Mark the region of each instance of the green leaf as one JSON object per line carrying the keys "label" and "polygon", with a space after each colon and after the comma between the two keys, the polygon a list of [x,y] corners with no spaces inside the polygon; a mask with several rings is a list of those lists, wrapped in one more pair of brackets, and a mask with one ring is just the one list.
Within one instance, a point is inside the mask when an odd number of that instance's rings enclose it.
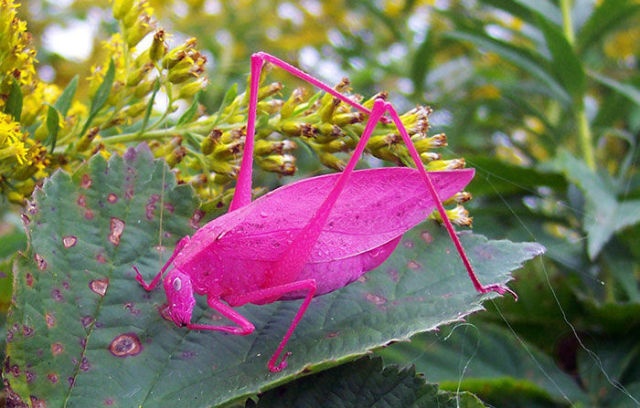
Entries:
{"label": "green leaf", "polygon": [[555,98],[567,105],[571,103],[571,98],[564,88],[548,70],[547,65],[547,61],[544,61],[541,56],[533,53],[528,50],[513,45],[507,42],[498,40],[483,34],[460,31],[447,32],[447,36],[463,41],[467,41],[486,51],[493,52],[528,73],[541,82],[543,86],[547,88]]}
{"label": "green leaf", "polygon": [[619,29],[624,24],[627,19],[634,18],[640,10],[640,4],[632,0],[604,0],[596,7],[585,23],[580,29],[576,37],[577,47],[582,54],[605,38],[611,31]]}
{"label": "green leaf", "polygon": [[142,121],[139,132],[141,135],[146,129],[150,118],[153,111],[154,102],[161,85],[160,81],[156,78],[151,96],[150,97],[145,110],[145,115]]}
{"label": "green leaf", "polygon": [[50,153],[54,151],[57,139],[58,132],[60,127],[59,122],[59,114],[56,108],[52,106],[48,105],[46,123],[48,134],[45,144],[50,146]]}
{"label": "green leaf", "polygon": [[539,18],[538,23],[543,33],[552,58],[552,67],[558,83],[562,84],[566,90],[572,97],[575,103],[582,103],[582,99],[584,95],[585,83],[585,74],[584,69],[580,60],[575,53],[573,47],[567,40],[558,26],[550,23],[543,18]]}
{"label": "green leaf", "polygon": [[640,107],[640,89],[631,84],[628,84],[617,81],[616,80],[593,71],[588,71],[588,76],[615,91],[631,100],[634,103]]}
{"label": "green leaf", "polygon": [[89,128],[92,121],[105,104],[111,92],[115,76],[115,64],[113,60],[110,60],[109,66],[101,84],[93,97],[88,117],[80,134],[83,135]]}
{"label": "green leaf", "polygon": [[571,377],[560,370],[552,359],[530,344],[525,347],[512,332],[491,324],[474,324],[463,323],[452,327],[447,327],[439,332],[420,335],[410,343],[395,345],[382,353],[386,360],[394,361],[409,360],[416,364],[417,370],[424,372],[428,381],[440,383],[442,389],[455,390],[466,390],[477,394],[480,398],[494,406],[503,407],[545,407],[587,400],[586,395]]}
{"label": "green leaf", "polygon": [[[532,20],[531,16],[539,16],[547,20],[549,23],[558,24],[558,25],[562,23],[560,10],[556,5],[548,0],[484,0],[483,3],[489,4],[507,12],[522,19],[528,20]],[[529,21],[533,23],[535,21]]]}
{"label": "green leaf", "polygon": [[395,366],[383,367],[381,359],[366,357],[357,361],[310,376],[305,377],[285,386],[270,391],[260,396],[259,403],[253,404],[250,400],[246,407],[266,408],[289,407],[320,407],[345,408],[374,407],[378,408],[419,407],[439,407],[443,408],[474,407],[486,407],[476,397],[468,393],[452,393],[439,391],[437,385],[425,383],[424,377],[416,375],[414,367],[399,368]]}
{"label": "green leaf", "polygon": [[627,227],[634,225],[640,221],[640,200],[632,200],[618,201],[614,187],[597,173],[588,168],[585,163],[577,159],[565,151],[561,151],[557,161],[566,174],[568,179],[579,187],[585,196],[586,202],[586,211],[583,223],[585,230],[588,234],[587,252],[591,259],[595,259],[605,245],[612,237],[616,233]]}
{"label": "green leaf", "polygon": [[14,79],[12,79],[10,92],[5,105],[5,113],[11,115],[15,121],[20,121],[23,104],[23,94],[20,86],[18,82]]}
{"label": "green leaf", "polygon": [[175,125],[178,127],[191,121],[195,117],[199,107],[200,92],[198,92],[193,99],[191,104],[180,117]]}
{"label": "green leaf", "polygon": [[70,108],[78,86],[79,78],[77,74],[69,83],[63,92],[57,100],[53,106],[60,114],[64,118],[67,114]]}
{"label": "green leaf", "polygon": [[[428,221],[406,234],[393,256],[383,265],[347,287],[314,299],[288,345],[290,366],[279,374],[270,373],[265,366],[300,306],[300,301],[285,301],[264,305],[247,305],[236,309],[256,325],[255,333],[243,337],[187,330],[163,319],[157,310],[166,301],[162,289],[148,293],[136,283],[132,266],[138,266],[147,278],[159,271],[171,250],[158,254],[159,243],[172,246],[181,236],[194,233],[191,216],[196,209],[192,191],[185,186],[177,186],[172,172],[159,161],[154,161],[146,145],[127,152],[123,158],[115,156],[107,163],[98,155],[71,177],[59,171],[35,194],[34,211],[29,225],[30,247],[16,267],[15,301],[8,326],[12,328],[7,349],[12,372],[5,375],[11,389],[24,399],[46,400],[48,406],[93,406],[108,401],[111,405],[155,407],[174,406],[206,407],[245,398],[307,373],[337,365],[396,340],[406,340],[415,333],[431,330],[482,309],[481,303],[497,294],[479,295],[473,287],[443,227]],[[515,244],[508,241],[490,241],[479,235],[462,234],[461,238],[482,283],[508,282],[511,272],[527,260],[542,253],[543,247],[532,243]],[[204,299],[199,297],[193,320],[202,323],[210,322],[212,314]],[[141,353],[118,357],[108,347],[117,345],[119,350],[140,344]]]}

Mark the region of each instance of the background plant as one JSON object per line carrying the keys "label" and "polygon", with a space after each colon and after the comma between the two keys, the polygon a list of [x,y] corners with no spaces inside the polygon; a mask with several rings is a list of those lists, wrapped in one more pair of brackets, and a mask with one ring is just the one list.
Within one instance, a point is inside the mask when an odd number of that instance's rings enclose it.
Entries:
{"label": "background plant", "polygon": [[[243,123],[243,100],[231,84],[244,81],[249,53],[261,49],[293,62],[331,82],[347,74],[354,89],[366,95],[390,89],[395,103],[409,112],[413,105],[427,103],[436,109],[431,118],[432,134],[446,130],[455,153],[480,171],[471,189],[475,230],[491,237],[541,241],[548,249],[547,257],[517,275],[520,302],[496,301],[493,312],[480,315],[450,333],[424,337],[383,353],[388,361],[414,362],[428,379],[453,390],[467,389],[496,406],[637,405],[640,380],[637,370],[639,275],[637,241],[640,210],[637,167],[640,94],[638,90],[638,3],[630,0],[578,1],[483,1],[467,2],[304,2],[298,5],[287,2],[175,2],[137,6],[116,2],[112,17],[109,5],[82,1],[63,9],[46,2],[30,2],[19,9],[23,21],[28,21],[32,39],[14,18],[3,17],[2,38],[10,41],[1,61],[14,67],[1,83],[4,141],[13,158],[1,161],[9,170],[0,181],[5,198],[19,203],[54,167],[72,169],[97,150],[107,155],[148,134],[155,153],[179,168],[181,179],[194,185],[209,209],[224,205],[234,171],[236,136]],[[70,63],[39,42],[50,27],[88,19],[99,22],[94,52],[86,60]],[[290,174],[294,162],[287,147],[269,147],[258,162],[263,169]],[[4,202],[3,256],[12,255],[24,242],[8,202]],[[308,145],[329,166],[349,144],[337,148]],[[34,68],[56,73],[51,84],[41,81]],[[159,39],[155,17],[165,25],[171,41]],[[477,356],[509,354],[508,361],[485,361]],[[149,109],[158,99],[166,97],[165,111]],[[341,127],[347,135],[358,132],[358,123]],[[138,43],[146,33],[156,34],[156,42]],[[216,175],[204,180],[195,175],[205,168]],[[12,2],[2,2],[3,13],[13,13]],[[215,113],[203,116],[196,101]],[[19,131],[33,136],[20,145]],[[17,52],[21,59],[11,60],[6,52]],[[277,91],[265,84],[265,96]],[[208,133],[214,123],[221,133]],[[267,186],[274,179],[266,177],[261,184]],[[295,101],[303,105],[315,97]]]}

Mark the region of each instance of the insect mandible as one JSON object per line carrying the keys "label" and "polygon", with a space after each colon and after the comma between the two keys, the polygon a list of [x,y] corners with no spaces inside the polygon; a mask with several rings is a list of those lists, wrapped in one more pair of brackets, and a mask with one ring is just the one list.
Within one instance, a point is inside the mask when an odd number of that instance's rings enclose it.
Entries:
{"label": "insect mandible", "polygon": [[[281,300],[304,299],[283,338],[268,363],[269,371],[276,372],[285,369],[289,352],[282,354],[286,345],[313,298],[345,286],[381,264],[391,255],[404,233],[420,223],[436,208],[466,268],[471,281],[478,292],[514,293],[504,285],[496,284],[483,286],[478,280],[441,202],[462,190],[473,179],[474,169],[427,172],[395,108],[383,99],[376,99],[371,109],[367,108],[299,69],[269,54],[259,52],[251,56],[250,91],[245,146],[235,191],[228,212],[200,228],[192,237],[186,236],[179,241],[172,255],[148,285],[136,267],[136,279],[148,292],[156,287],[167,269],[173,265],[163,281],[168,303],[164,312],[176,325],[194,330],[212,330],[238,335],[248,335],[254,331],[254,325],[233,308],[246,304],[266,304]],[[339,100],[369,116],[362,135],[343,171],[339,173],[307,178],[279,188],[251,202],[253,153],[260,75],[266,62],[277,66],[332,95]],[[417,168],[395,167],[354,170],[378,121],[392,121],[398,129]],[[210,325],[191,322],[195,300],[194,293],[206,296],[208,305],[235,325]]]}

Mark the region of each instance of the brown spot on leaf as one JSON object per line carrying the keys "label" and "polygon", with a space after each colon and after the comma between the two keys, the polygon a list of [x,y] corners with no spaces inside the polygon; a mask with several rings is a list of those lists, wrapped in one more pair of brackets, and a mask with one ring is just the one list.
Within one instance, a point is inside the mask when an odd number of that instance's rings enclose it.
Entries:
{"label": "brown spot on leaf", "polygon": [[95,319],[91,316],[83,316],[81,319],[81,323],[82,325],[85,329],[89,327],[93,324],[94,320]]}
{"label": "brown spot on leaf", "polygon": [[25,281],[27,286],[31,288],[33,287],[33,275],[30,273],[26,273],[25,276]]}
{"label": "brown spot on leaf", "polygon": [[422,268],[422,265],[418,262],[414,260],[410,260],[407,264],[407,267],[412,270],[418,270]]}
{"label": "brown spot on leaf", "polygon": [[16,378],[20,376],[21,372],[21,371],[18,365],[14,364],[9,367],[9,372]]}
{"label": "brown spot on leaf", "polygon": [[118,201],[118,197],[117,194],[113,193],[109,193],[107,197],[107,202],[111,203],[112,204],[116,203]]}
{"label": "brown spot on leaf", "polygon": [[421,239],[427,244],[431,244],[432,243],[434,239],[432,235],[427,231],[423,231],[420,235]]}
{"label": "brown spot on leaf", "polygon": [[34,408],[47,408],[47,405],[45,401],[40,399],[35,396],[32,395],[31,397],[30,395],[31,405]]}
{"label": "brown spot on leaf", "polygon": [[127,302],[126,304],[125,302],[124,308],[130,313],[135,316],[139,315],[141,311],[134,306],[136,305],[132,302]]}
{"label": "brown spot on leaf", "polygon": [[160,199],[160,195],[156,194],[152,194],[149,198],[145,207],[145,211],[146,217],[148,220],[152,220],[156,208],[156,204]]}
{"label": "brown spot on leaf", "polygon": [[408,239],[407,239],[402,242],[402,245],[407,248],[413,248],[415,245],[413,241]]}
{"label": "brown spot on leaf", "polygon": [[104,278],[106,279],[98,279],[92,280],[89,282],[89,286],[92,291],[97,294],[101,296],[104,296],[106,292],[109,285],[109,281],[108,278]]}
{"label": "brown spot on leaf", "polygon": [[88,209],[87,209],[84,214],[84,218],[88,220],[93,220],[95,216],[93,211]]}
{"label": "brown spot on leaf", "polygon": [[335,338],[339,336],[340,332],[336,331],[332,332],[329,332],[325,337],[330,339]]}
{"label": "brown spot on leaf", "polygon": [[86,208],[86,197],[84,194],[80,194],[77,199],[76,201],[77,205],[83,208]]}
{"label": "brown spot on leaf", "polygon": [[76,236],[66,236],[62,238],[62,240],[64,247],[68,249],[69,248],[75,246],[77,242],[78,241]]}
{"label": "brown spot on leaf", "polygon": [[23,336],[26,337],[31,337],[34,333],[34,328],[29,326],[23,325],[22,330]]}
{"label": "brown spot on leaf", "polygon": [[81,179],[81,183],[80,185],[81,187],[86,189],[90,188],[92,184],[92,180],[90,176],[88,174],[84,174]]}
{"label": "brown spot on leaf", "polygon": [[56,319],[54,314],[52,313],[47,312],[45,315],[45,320],[46,324],[49,329],[53,328],[56,324]]}
{"label": "brown spot on leaf", "polygon": [[57,356],[63,353],[65,349],[63,344],[57,342],[52,344],[51,345],[51,352],[53,356]]}
{"label": "brown spot on leaf", "polygon": [[55,384],[57,383],[59,379],[57,374],[55,373],[49,373],[47,376],[48,379],[51,383]]}
{"label": "brown spot on leaf", "polygon": [[36,253],[34,256],[38,269],[42,271],[46,270],[47,266],[48,266],[47,263],[44,258],[40,255]]}
{"label": "brown spot on leaf", "polygon": [[140,341],[138,337],[135,333],[125,333],[118,336],[113,339],[109,346],[109,350],[114,356],[123,358],[126,357],[138,355],[142,350],[142,346]]}
{"label": "brown spot on leaf", "polygon": [[399,273],[397,269],[393,268],[392,268],[388,270],[387,273],[392,282],[397,283],[399,280]]}
{"label": "brown spot on leaf", "polygon": [[120,218],[112,217],[110,221],[110,233],[108,237],[109,242],[116,246],[120,244],[120,239],[124,230],[125,224]]}
{"label": "brown spot on leaf", "polygon": [[376,295],[372,293],[367,293],[366,297],[367,301],[368,301],[376,305],[382,305],[386,303],[387,299],[381,296]]}
{"label": "brown spot on leaf", "polygon": [[205,214],[203,211],[199,209],[195,211],[193,215],[190,219],[190,226],[194,229],[198,229],[200,221],[201,221]]}
{"label": "brown spot on leaf", "polygon": [[79,366],[80,370],[86,372],[90,370],[91,366],[86,356],[83,356],[81,362]]}
{"label": "brown spot on leaf", "polygon": [[51,296],[55,302],[64,302],[65,299],[64,298],[60,289],[58,288],[53,288],[51,291]]}
{"label": "brown spot on leaf", "polygon": [[98,253],[95,258],[97,262],[102,264],[106,263],[106,258],[103,253]]}

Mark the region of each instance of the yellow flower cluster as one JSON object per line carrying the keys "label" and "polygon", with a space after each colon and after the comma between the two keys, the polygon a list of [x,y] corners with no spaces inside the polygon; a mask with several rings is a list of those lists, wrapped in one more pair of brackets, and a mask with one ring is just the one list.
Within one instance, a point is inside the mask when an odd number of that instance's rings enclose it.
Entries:
{"label": "yellow flower cluster", "polygon": [[[5,110],[0,117],[0,191],[12,201],[23,202],[37,184],[59,166],[71,171],[90,156],[97,153],[107,156],[143,141],[147,141],[155,156],[164,158],[182,182],[192,184],[203,201],[203,209],[219,208],[228,202],[232,194],[228,187],[237,175],[246,135],[248,95],[230,88],[223,107],[214,114],[206,115],[197,102],[197,95],[207,84],[205,69],[206,57],[197,49],[195,39],[189,39],[174,48],[169,48],[165,31],[157,28],[148,0],[114,0],[112,12],[121,29],[103,44],[101,62],[93,67],[84,85],[76,78],[63,90],[54,85],[44,84],[36,78],[33,57],[25,24],[15,17],[15,4],[2,0],[3,10],[0,26],[2,33],[11,33],[11,49],[1,50],[7,55],[12,50],[22,50],[22,57],[14,56],[3,59],[2,104],[10,100],[16,86],[12,78],[19,79],[21,93],[9,111],[22,109],[18,117]],[[289,175],[296,171],[296,161],[292,153],[301,143],[309,147],[324,166],[340,170],[362,134],[367,117],[328,94],[313,94],[302,88],[295,89],[287,96],[282,96],[283,87],[279,82],[260,86],[259,95],[255,157],[256,164],[266,171]],[[428,136],[430,109],[419,106],[400,116],[428,169],[437,170],[464,167],[464,160],[443,160],[433,150],[446,145],[445,135]],[[379,123],[368,145],[368,152],[381,159],[407,165],[413,164],[406,147],[393,123]],[[75,91],[79,85],[87,87],[88,101],[77,101]],[[468,218],[459,210],[453,209],[452,219],[464,224]],[[339,92],[349,94],[349,82],[345,79],[335,87]],[[380,93],[362,103],[371,108],[374,99],[387,96]],[[164,107],[158,108],[155,100],[161,94],[166,100]],[[151,35],[151,41],[142,46],[141,39]],[[363,101],[361,96],[349,95],[355,100]]]}
{"label": "yellow flower cluster", "polygon": [[0,44],[0,75],[2,76],[0,82],[0,110],[4,107],[11,87],[11,83],[14,79],[19,85],[29,85],[33,82],[35,75],[35,69],[34,64],[36,52],[31,45],[31,37],[27,30],[26,22],[17,18],[17,9],[19,5],[10,0],[0,0]]}
{"label": "yellow flower cluster", "polygon": [[17,18],[17,9],[19,5],[10,0],[0,0],[0,169],[0,191],[11,201],[22,202],[25,195],[29,195],[35,184],[32,178],[46,176],[44,151],[36,141],[29,139],[23,130],[25,123],[32,124],[37,111],[41,110],[42,104],[33,109],[29,104],[33,102],[40,85],[35,78],[35,52],[31,44],[31,37],[27,30],[26,23]]}

